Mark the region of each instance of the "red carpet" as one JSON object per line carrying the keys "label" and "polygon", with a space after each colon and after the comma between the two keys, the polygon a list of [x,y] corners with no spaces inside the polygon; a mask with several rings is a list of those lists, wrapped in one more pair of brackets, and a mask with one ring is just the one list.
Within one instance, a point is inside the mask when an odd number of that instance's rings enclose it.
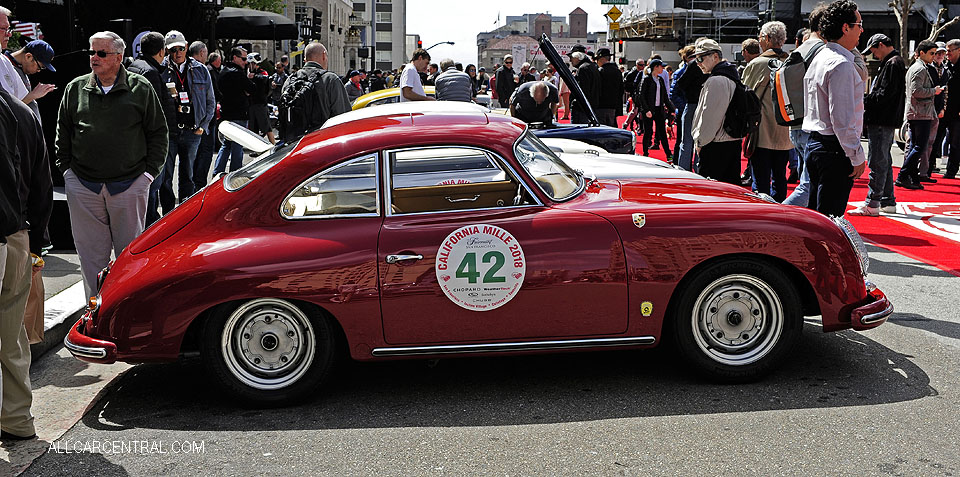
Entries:
{"label": "red carpet", "polygon": [[[941,179],[937,173],[933,176],[939,181],[935,184],[924,184],[925,190],[909,190],[895,187],[895,195],[898,206],[898,213],[876,217],[864,217],[846,216],[867,242],[937,267],[954,275],[960,276],[960,179]],[[868,193],[869,169],[856,181],[850,196],[850,209],[860,206]],[[650,150],[649,157],[665,160],[665,152],[661,150]],[[638,137],[637,153],[642,154],[641,138]],[[618,124],[622,125],[626,117],[618,117]],[[676,139],[670,138],[671,150]],[[742,168],[747,167],[745,158],[742,163]],[[900,168],[894,168],[895,178]],[[788,185],[789,190],[793,191],[794,185]]]}

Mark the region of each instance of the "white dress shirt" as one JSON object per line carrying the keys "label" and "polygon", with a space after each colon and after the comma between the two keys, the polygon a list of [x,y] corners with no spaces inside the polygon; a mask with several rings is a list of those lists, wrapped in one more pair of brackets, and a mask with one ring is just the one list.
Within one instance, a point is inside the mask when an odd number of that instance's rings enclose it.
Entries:
{"label": "white dress shirt", "polygon": [[802,126],[802,130],[836,136],[844,152],[854,167],[866,162],[866,156],[859,140],[863,129],[864,93],[864,82],[855,66],[853,53],[834,42],[828,42],[812,61],[804,76],[805,102],[805,112]]}

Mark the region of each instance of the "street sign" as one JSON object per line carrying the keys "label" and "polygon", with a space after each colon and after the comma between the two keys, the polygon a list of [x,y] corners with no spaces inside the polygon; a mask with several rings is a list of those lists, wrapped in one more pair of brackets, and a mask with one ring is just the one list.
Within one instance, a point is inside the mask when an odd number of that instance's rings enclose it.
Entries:
{"label": "street sign", "polygon": [[608,4],[611,5],[627,5],[629,4],[629,0],[601,0],[601,4],[604,5]]}
{"label": "street sign", "polygon": [[619,22],[611,22],[609,25],[609,29],[613,31],[619,30],[620,28]]}
{"label": "street sign", "polygon": [[622,12],[615,6],[608,11],[606,15],[610,20],[612,22],[617,22],[617,21],[622,14]]}

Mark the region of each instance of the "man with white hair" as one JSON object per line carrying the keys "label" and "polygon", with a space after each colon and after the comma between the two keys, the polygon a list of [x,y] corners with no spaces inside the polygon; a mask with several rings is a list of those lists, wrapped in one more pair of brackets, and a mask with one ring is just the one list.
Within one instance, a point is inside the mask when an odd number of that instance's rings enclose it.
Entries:
{"label": "man with white hair", "polygon": [[456,69],[455,62],[451,59],[447,58],[440,62],[440,73],[435,80],[435,91],[436,99],[440,101],[455,101],[470,102],[473,98],[472,80],[468,74],[462,71]]}
{"label": "man with white hair", "polygon": [[572,118],[571,122],[577,124],[584,124],[593,121],[589,112],[591,108],[595,112],[599,105],[601,82],[601,76],[598,66],[587,56],[583,45],[577,43],[568,54],[572,66],[577,68],[576,80],[582,91],[589,106],[580,103],[579,99],[575,98],[571,101]]}
{"label": "man with white hair", "polygon": [[89,52],[92,72],[74,79],[65,88],[58,115],[56,139],[56,165],[63,174],[74,241],[79,258],[86,297],[96,295],[96,276],[110,261],[111,251],[118,256],[129,243],[143,231],[149,186],[160,174],[168,149],[168,127],[157,96],[150,82],[142,76],[127,72],[122,63],[125,44],[120,35],[105,30],[91,35]]}
{"label": "man with white hair", "polygon": [[[769,62],[774,59],[782,61],[789,56],[781,49],[787,38],[786,26],[782,22],[772,21],[764,24],[761,28],[758,40],[763,52],[746,66],[742,76],[744,85],[756,92],[761,102],[761,117],[755,151],[750,158],[750,164],[753,180],[753,190],[770,195],[780,203],[787,198],[786,168],[790,157],[790,152],[794,147],[789,136],[789,127],[778,125],[775,119],[775,109],[772,101]],[[771,171],[773,176],[773,191],[771,191]]]}
{"label": "man with white hair", "polygon": [[511,115],[528,123],[540,122],[552,125],[552,119],[556,116],[559,100],[559,92],[557,87],[547,81],[535,81],[522,84],[515,90],[510,100],[510,111]]}

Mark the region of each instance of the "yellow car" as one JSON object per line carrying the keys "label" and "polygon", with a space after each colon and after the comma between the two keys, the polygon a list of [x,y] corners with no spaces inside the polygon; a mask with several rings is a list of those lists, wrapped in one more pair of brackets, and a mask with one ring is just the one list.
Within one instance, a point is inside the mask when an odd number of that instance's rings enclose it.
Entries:
{"label": "yellow car", "polygon": [[[365,107],[384,104],[397,103],[399,99],[401,88],[389,88],[365,94],[357,99],[352,103],[352,110],[357,110]],[[427,96],[435,97],[435,86],[424,86],[424,91]]]}

